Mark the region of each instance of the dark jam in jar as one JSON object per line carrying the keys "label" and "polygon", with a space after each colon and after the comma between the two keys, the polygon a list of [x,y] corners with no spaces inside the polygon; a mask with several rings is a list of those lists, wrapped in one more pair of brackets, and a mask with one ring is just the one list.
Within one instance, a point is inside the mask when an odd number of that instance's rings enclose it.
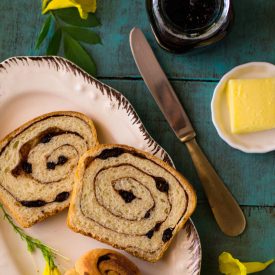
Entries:
{"label": "dark jam in jar", "polygon": [[147,9],[152,28],[156,38],[161,47],[167,50],[177,53],[181,53],[197,48],[212,44],[222,39],[227,33],[233,15],[232,10],[231,0],[147,0]]}
{"label": "dark jam in jar", "polygon": [[163,13],[171,23],[177,28],[185,32],[191,32],[194,30],[199,30],[204,29],[210,26],[215,20],[220,11],[219,1],[213,0],[163,0],[162,5]]}

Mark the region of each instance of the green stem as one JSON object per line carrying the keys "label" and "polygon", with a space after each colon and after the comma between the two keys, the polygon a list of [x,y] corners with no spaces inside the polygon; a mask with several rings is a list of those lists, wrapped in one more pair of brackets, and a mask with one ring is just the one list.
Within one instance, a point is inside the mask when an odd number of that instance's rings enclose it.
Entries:
{"label": "green stem", "polygon": [[51,16],[54,18],[55,22],[57,27],[60,28],[62,27],[62,25],[59,19],[55,14],[53,11],[50,11]]}
{"label": "green stem", "polygon": [[1,203],[0,204],[0,208],[2,211],[4,215],[4,217],[12,227],[17,234],[19,234],[22,240],[26,241],[28,248],[29,251],[32,252],[36,249],[38,249],[42,252],[44,259],[48,262],[51,269],[54,269],[56,266],[54,262],[54,256],[55,252],[45,244],[43,243],[39,240],[32,237],[24,232],[24,230],[19,227],[14,223],[12,218],[6,211]]}

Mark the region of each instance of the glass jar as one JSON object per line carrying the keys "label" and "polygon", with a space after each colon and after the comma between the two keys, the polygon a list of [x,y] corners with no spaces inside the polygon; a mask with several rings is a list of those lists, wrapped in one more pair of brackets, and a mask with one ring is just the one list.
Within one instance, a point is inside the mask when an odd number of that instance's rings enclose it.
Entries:
{"label": "glass jar", "polygon": [[146,0],[147,10],[154,35],[159,45],[166,50],[176,53],[184,53],[190,50],[207,46],[217,42],[224,38],[227,35],[230,24],[232,22],[233,16],[232,5],[231,0]]}

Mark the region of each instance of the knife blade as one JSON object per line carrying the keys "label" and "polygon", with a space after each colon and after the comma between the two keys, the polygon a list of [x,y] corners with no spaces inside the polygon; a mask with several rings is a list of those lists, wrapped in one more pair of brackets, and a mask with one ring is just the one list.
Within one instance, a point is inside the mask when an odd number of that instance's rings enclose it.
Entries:
{"label": "knife blade", "polygon": [[243,212],[234,198],[222,181],[195,140],[196,134],[189,119],[173,89],[167,77],[158,62],[150,46],[141,30],[137,28],[133,28],[130,33],[130,46],[136,64],[148,88],[175,134],[181,141],[185,143],[190,154],[203,187],[215,218],[221,230],[227,235],[232,236],[236,236],[240,234],[245,230],[246,222]]}
{"label": "knife blade", "polygon": [[186,141],[196,136],[195,132],[188,117],[178,99],[171,85],[166,76],[155,57],[153,52],[146,39],[142,32],[139,29],[135,28],[130,32],[130,44],[133,55],[137,66],[142,76],[150,91],[167,120],[170,126],[181,141]]}

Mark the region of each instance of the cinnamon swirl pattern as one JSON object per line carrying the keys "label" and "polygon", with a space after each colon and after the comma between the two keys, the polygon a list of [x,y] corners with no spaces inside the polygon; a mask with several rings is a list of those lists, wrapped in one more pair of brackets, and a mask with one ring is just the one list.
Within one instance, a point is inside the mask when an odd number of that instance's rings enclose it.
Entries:
{"label": "cinnamon swirl pattern", "polygon": [[74,173],[80,156],[90,148],[97,144],[97,138],[95,129],[92,121],[84,115],[76,112],[54,112],[39,117],[25,124],[7,136],[0,144],[0,199],[11,212],[17,221],[24,227],[28,227],[41,220],[60,211],[69,205],[69,200],[72,189]]}
{"label": "cinnamon swirl pattern", "polygon": [[75,264],[75,268],[67,271],[64,275],[103,275],[107,274],[126,275],[139,275],[141,274],[138,268],[129,260],[123,255],[115,251],[107,249],[95,249],[88,252],[82,256],[77,260]]}
{"label": "cinnamon swirl pattern", "polygon": [[80,160],[77,168],[74,187],[67,222],[70,228],[77,232],[87,235],[118,248],[124,249],[136,256],[152,262],[158,261],[168,247],[176,233],[180,230],[195,208],[196,202],[196,196],[191,186],[176,170],[157,158],[145,152],[127,146],[117,145],[99,145],[85,154]]}

